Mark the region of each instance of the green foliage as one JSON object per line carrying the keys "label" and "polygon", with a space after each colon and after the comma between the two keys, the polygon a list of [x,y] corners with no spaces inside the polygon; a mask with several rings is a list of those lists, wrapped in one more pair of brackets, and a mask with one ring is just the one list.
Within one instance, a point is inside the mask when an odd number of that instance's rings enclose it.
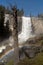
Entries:
{"label": "green foliage", "polygon": [[38,17],[43,17],[43,14],[38,14]]}
{"label": "green foliage", "polygon": [[14,15],[14,11],[17,9],[17,16],[23,16],[24,14],[24,10],[22,8],[21,10],[19,9],[16,8],[18,7],[14,6],[11,8],[11,12],[12,12],[12,10]]}
{"label": "green foliage", "polygon": [[0,5],[0,21],[3,21],[4,17],[5,7]]}
{"label": "green foliage", "polygon": [[4,12],[5,8],[2,6],[0,6],[0,36],[2,32],[2,31],[4,28]]}
{"label": "green foliage", "polygon": [[14,65],[14,61],[12,60],[11,60],[5,65]]}
{"label": "green foliage", "polygon": [[[10,33],[9,28],[9,23],[6,23],[6,27],[4,27],[4,14],[6,13],[15,15],[14,14],[15,8],[14,10],[15,5],[12,9],[12,10],[7,9],[9,8],[6,9],[4,6],[0,5],[0,36],[2,37],[7,36],[7,37],[11,34],[8,33]],[[19,10],[18,8],[17,11],[17,16],[23,16],[24,12],[23,9]],[[13,14],[12,12],[13,11]],[[9,35],[7,35],[7,34],[8,34]]]}
{"label": "green foliage", "polygon": [[24,13],[23,9],[19,10],[18,8],[17,13],[18,16],[23,16],[24,14]]}
{"label": "green foliage", "polygon": [[[4,18],[5,12],[7,9],[3,6],[0,6],[0,37],[3,38],[8,38],[10,34],[9,27],[9,22],[6,23],[6,28],[4,25]],[[7,12],[8,12],[9,11],[7,11]]]}
{"label": "green foliage", "polygon": [[43,14],[38,14],[38,16],[42,21],[43,19]]}
{"label": "green foliage", "polygon": [[[27,57],[19,62],[18,65],[43,65],[43,53],[39,53],[36,55],[37,56],[31,59],[28,59]],[[11,60],[5,65],[14,65],[14,61],[12,60]]]}
{"label": "green foliage", "polygon": [[20,65],[43,65],[43,53],[39,53],[37,56],[32,59],[29,59],[27,58],[21,61],[19,61],[21,62],[17,64]]}

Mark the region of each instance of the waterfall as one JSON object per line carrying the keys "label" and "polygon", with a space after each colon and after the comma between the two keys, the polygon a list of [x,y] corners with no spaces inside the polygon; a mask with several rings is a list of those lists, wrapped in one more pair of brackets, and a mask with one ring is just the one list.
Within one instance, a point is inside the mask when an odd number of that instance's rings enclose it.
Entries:
{"label": "waterfall", "polygon": [[32,34],[31,31],[32,33],[32,26],[31,28],[32,23],[31,22],[31,18],[29,17],[22,17],[22,30],[21,34],[18,35],[18,40],[20,44],[24,42],[30,38]]}

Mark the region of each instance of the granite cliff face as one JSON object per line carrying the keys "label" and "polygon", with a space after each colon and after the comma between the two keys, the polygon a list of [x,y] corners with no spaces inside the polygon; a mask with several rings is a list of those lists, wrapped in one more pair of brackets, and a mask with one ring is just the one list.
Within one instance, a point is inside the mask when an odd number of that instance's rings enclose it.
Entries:
{"label": "granite cliff face", "polygon": [[37,17],[32,17],[32,22],[34,29],[34,33],[37,35],[43,34],[43,20],[41,18]]}
{"label": "granite cliff face", "polygon": [[[18,40],[20,43],[24,42],[28,39],[32,37],[34,37],[38,35],[43,34],[43,20],[38,17],[27,17],[23,16],[21,17],[17,17],[18,21],[17,19],[18,23]],[[6,22],[10,21],[9,22],[9,29],[11,32],[13,29],[13,22],[14,24],[13,20],[14,22],[14,17],[10,14],[5,14],[5,18],[4,25],[6,28]],[[11,33],[11,34],[7,40],[11,37],[12,37],[12,31]],[[12,43],[13,43],[13,42],[12,41]]]}
{"label": "granite cliff face", "polygon": [[19,32],[21,32],[18,36],[18,38],[20,43],[27,41],[25,40],[33,37],[34,37],[38,35],[38,36],[43,34],[43,20],[41,18],[37,17],[25,17],[25,16],[20,18],[22,18],[22,21],[19,19],[18,23],[19,22],[21,21],[22,24],[17,23],[20,25],[23,25],[18,28],[22,27],[21,28],[21,31]]}

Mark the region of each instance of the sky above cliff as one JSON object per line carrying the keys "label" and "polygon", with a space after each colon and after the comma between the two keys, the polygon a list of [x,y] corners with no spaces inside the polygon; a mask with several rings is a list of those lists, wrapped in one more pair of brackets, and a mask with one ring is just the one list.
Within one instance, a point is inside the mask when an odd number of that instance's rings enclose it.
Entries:
{"label": "sky above cliff", "polygon": [[22,9],[23,7],[24,11],[24,15],[26,16],[29,16],[30,14],[30,13],[35,16],[39,14],[37,13],[41,14],[39,13],[43,13],[43,0],[0,0],[0,4],[5,5],[3,6],[8,6],[10,2],[12,5],[17,5],[17,8]]}

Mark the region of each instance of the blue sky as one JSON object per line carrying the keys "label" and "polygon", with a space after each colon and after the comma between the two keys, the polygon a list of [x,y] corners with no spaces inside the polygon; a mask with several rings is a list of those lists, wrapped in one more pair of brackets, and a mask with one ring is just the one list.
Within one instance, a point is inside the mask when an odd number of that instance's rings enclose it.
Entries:
{"label": "blue sky", "polygon": [[43,0],[0,0],[0,4],[5,5],[3,6],[8,6],[9,5],[8,1],[9,2],[14,5],[14,4],[17,5],[18,8],[21,9],[23,8],[24,10],[24,14],[25,16],[29,16],[30,14],[31,12],[31,14],[36,16],[38,13],[43,13]]}

